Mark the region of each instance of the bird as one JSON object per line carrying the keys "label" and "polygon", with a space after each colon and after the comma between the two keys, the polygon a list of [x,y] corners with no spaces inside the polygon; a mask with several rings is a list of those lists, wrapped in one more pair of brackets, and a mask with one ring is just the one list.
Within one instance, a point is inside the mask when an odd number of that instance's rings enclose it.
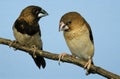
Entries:
{"label": "bird", "polygon": [[[43,43],[41,37],[41,31],[39,25],[39,23],[38,23],[41,18],[48,15],[48,14],[45,10],[38,6],[32,5],[25,7],[21,12],[17,19],[15,21],[12,28],[13,29],[13,33],[16,40],[15,41],[19,43],[21,45],[26,46],[30,48],[34,48],[34,50],[38,49],[43,50]],[[31,54],[30,54],[32,57],[37,67],[40,69],[42,65],[42,68],[45,68],[46,64],[45,60],[42,56],[38,56]]]}
{"label": "bird", "polygon": [[[93,64],[94,47],[94,42],[91,28],[89,24],[87,22],[81,15],[80,13],[76,12],[72,11],[74,12],[69,12],[63,15],[60,20],[59,25],[59,31],[63,31],[63,34],[67,45],[70,50],[70,51],[74,57],[78,58],[87,62],[84,66],[84,67],[86,70],[87,71],[86,74],[87,76],[90,72],[90,68],[91,64]],[[67,53],[63,53],[59,54],[59,60],[65,56],[66,54]]]}

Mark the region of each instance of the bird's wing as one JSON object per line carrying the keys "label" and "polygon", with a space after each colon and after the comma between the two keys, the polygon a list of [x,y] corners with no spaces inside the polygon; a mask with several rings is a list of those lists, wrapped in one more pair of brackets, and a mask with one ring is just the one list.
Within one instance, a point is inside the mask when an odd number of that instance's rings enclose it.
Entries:
{"label": "bird's wing", "polygon": [[27,34],[31,36],[32,35],[36,34],[38,31],[41,37],[40,28],[39,30],[39,25],[35,26],[32,26],[28,24],[25,20],[16,20],[14,26],[17,30],[18,31],[23,34]]}

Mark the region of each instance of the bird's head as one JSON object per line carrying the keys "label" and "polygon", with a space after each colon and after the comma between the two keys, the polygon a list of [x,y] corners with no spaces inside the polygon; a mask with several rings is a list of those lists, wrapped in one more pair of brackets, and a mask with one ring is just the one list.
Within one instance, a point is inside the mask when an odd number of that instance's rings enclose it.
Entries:
{"label": "bird's head", "polygon": [[28,20],[35,21],[33,20],[38,21],[39,21],[40,18],[48,15],[48,14],[45,10],[38,6],[30,5],[32,6],[29,6],[24,9],[23,10],[20,15],[20,17],[25,18]]}
{"label": "bird's head", "polygon": [[78,25],[83,23],[82,19],[83,19],[81,15],[79,13],[75,12],[70,12],[65,14],[64,14],[61,19],[59,25],[59,31],[69,31],[73,29],[80,28],[77,26],[80,26]]}

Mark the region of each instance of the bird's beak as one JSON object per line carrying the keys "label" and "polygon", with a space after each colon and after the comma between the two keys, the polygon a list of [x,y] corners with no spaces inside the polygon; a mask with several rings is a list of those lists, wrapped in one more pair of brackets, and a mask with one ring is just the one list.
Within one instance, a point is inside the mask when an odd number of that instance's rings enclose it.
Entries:
{"label": "bird's beak", "polygon": [[38,17],[43,17],[48,15],[48,13],[44,10],[42,9],[40,13],[39,12]]}
{"label": "bird's beak", "polygon": [[67,29],[69,29],[68,24],[67,26],[64,22],[60,22],[59,27],[59,31],[69,30]]}

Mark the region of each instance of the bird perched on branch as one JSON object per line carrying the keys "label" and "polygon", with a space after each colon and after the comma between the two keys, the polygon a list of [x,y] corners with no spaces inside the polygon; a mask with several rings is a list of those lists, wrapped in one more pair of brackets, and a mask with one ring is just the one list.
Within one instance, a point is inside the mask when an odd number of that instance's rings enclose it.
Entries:
{"label": "bird perched on branch", "polygon": [[[78,58],[83,60],[87,62],[84,66],[84,68],[88,69],[87,70],[87,74],[89,74],[89,70],[92,63],[93,65],[92,58],[94,54],[94,43],[91,29],[88,23],[87,22],[79,13],[75,12],[70,12],[65,14],[64,14],[61,19],[60,22],[59,27],[59,31],[63,31],[64,33],[64,37],[69,48],[73,56],[78,57]],[[59,55],[59,60],[65,56],[66,54],[67,53],[63,53]]]}
{"label": "bird perched on branch", "polygon": [[[41,38],[41,33],[40,28],[38,23],[39,19],[49,14],[45,11],[45,10],[38,6],[30,5],[32,6],[29,6],[22,10],[21,14],[20,15],[15,22],[13,26],[13,30],[14,36],[15,37],[17,42],[20,44],[31,48],[32,47],[34,47],[34,50],[38,49],[42,50],[43,44]],[[46,63],[43,57],[39,56],[35,56],[32,54],[30,54],[34,60],[36,64],[38,67],[39,68],[42,66],[44,69],[46,65]]]}

